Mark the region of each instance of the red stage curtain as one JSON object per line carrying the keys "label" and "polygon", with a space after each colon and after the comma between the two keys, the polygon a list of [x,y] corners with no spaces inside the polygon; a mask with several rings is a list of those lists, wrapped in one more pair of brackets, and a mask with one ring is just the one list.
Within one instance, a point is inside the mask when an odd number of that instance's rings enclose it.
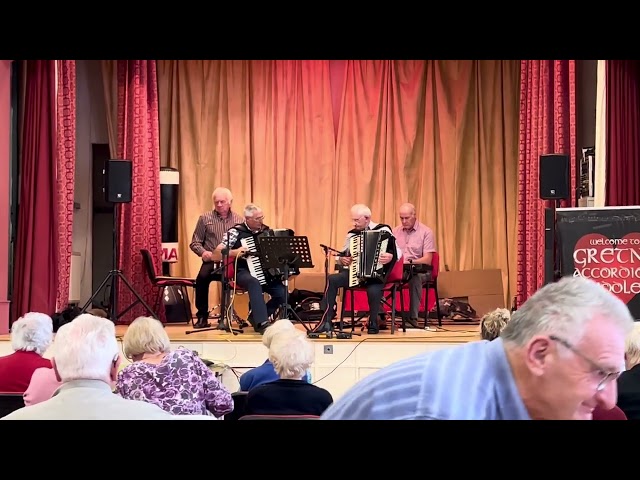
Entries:
{"label": "red stage curtain", "polygon": [[20,141],[19,169],[20,173],[18,219],[15,254],[12,311],[12,320],[29,311],[37,311],[49,314],[55,313],[58,281],[58,265],[57,192],[56,171],[57,157],[55,72],[56,62],[52,60],[28,60],[24,69],[24,94],[22,135]]}
{"label": "red stage curtain", "polygon": [[606,141],[606,205],[613,206],[640,205],[640,199],[640,60],[607,60],[605,69],[606,75],[606,125],[605,129]]}
{"label": "red stage curtain", "polygon": [[519,166],[517,272],[517,295],[519,306],[544,283],[544,210],[546,206],[553,206],[552,202],[539,199],[539,155],[550,153],[570,154],[571,197],[570,201],[562,201],[561,207],[575,206],[576,165],[575,60],[522,60],[521,65],[520,125]]}
{"label": "red stage curtain", "polygon": [[[132,202],[120,204],[118,265],[122,272],[145,301],[153,307],[156,297],[143,267],[140,249],[144,248],[149,250],[155,263],[156,273],[162,270],[161,260],[160,189],[159,177],[160,169],[158,95],[156,61],[138,60],[119,60],[117,64],[118,98],[117,117],[117,157],[133,162]],[[118,314],[137,300],[122,281],[118,281]],[[118,323],[130,324],[138,315],[150,315],[143,306],[138,304],[119,319]],[[160,318],[164,318],[162,311],[155,312]]]}
{"label": "red stage curtain", "polygon": [[58,284],[56,308],[59,312],[68,305],[70,283],[73,230],[74,202],[75,161],[76,155],[76,75],[75,60],[57,60],[57,67],[57,194],[58,198],[56,203],[58,212],[58,259],[57,268]]}

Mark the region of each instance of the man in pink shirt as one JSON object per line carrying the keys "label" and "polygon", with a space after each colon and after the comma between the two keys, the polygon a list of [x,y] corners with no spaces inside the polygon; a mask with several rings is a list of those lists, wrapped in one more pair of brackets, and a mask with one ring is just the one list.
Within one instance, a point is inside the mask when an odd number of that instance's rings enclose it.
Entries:
{"label": "man in pink shirt", "polygon": [[[436,250],[435,236],[432,229],[417,220],[415,206],[409,203],[406,203],[400,206],[399,215],[402,224],[394,228],[393,233],[396,239],[397,245],[403,252],[403,257],[404,263],[427,264],[431,265],[433,254]],[[418,322],[418,314],[422,292],[422,287],[426,280],[426,274],[419,274],[412,277],[408,284],[410,299],[410,317],[407,322],[414,328],[419,328]]]}

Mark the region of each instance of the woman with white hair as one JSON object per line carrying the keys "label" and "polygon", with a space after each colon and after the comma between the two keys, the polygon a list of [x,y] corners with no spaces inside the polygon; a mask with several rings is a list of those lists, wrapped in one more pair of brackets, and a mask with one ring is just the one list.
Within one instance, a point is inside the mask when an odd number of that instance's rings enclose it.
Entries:
{"label": "woman with white hair", "polygon": [[269,359],[280,379],[253,388],[247,395],[245,415],[312,415],[319,416],[334,402],[331,394],[326,390],[307,382],[304,378],[308,369],[314,361],[314,347],[304,333],[296,329],[280,333],[272,341],[269,352]]}
{"label": "woman with white hair", "polygon": [[[240,387],[240,391],[248,392],[253,388],[262,384],[275,381],[280,378],[276,372],[270,359],[268,357],[262,365],[251,369],[242,374],[239,380]],[[296,328],[290,320],[286,319],[280,319],[266,329],[262,339],[263,345],[269,349],[274,338],[284,332],[296,331]],[[310,374],[307,372],[305,376],[306,381],[310,383]]]}
{"label": "woman with white hair", "polygon": [[214,374],[192,350],[181,347],[171,352],[169,338],[160,321],[149,317],[138,317],[129,326],[123,338],[124,355],[133,362],[119,372],[116,383],[116,393],[127,399],[143,401],[157,405],[164,410],[174,415],[204,415],[211,414],[219,418],[233,411],[233,400],[230,393],[218,380]]}
{"label": "woman with white hair", "polygon": [[625,414],[629,420],[636,420],[640,419],[640,322],[635,322],[633,329],[630,334],[626,337],[625,348],[625,361],[626,371],[621,374],[617,381],[618,393],[617,405]]}
{"label": "woman with white hair", "polygon": [[11,342],[14,353],[0,358],[0,392],[23,393],[27,390],[33,374],[36,369],[43,367],[51,369],[52,365],[50,360],[43,357],[43,355],[52,343],[53,337],[53,323],[51,317],[45,314],[36,312],[29,312],[12,324],[11,329]]}

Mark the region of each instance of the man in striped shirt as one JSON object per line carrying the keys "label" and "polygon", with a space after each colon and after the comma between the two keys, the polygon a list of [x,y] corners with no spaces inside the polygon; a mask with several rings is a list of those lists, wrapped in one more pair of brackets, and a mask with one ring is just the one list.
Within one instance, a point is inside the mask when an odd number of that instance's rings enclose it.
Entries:
{"label": "man in striped shirt", "polygon": [[601,285],[584,277],[565,277],[540,289],[515,312],[499,338],[492,341],[479,341],[426,353],[395,363],[363,379],[336,402],[323,414],[322,419],[405,420],[445,420],[449,419],[486,420],[564,419],[591,419],[595,408],[608,410],[614,407],[617,399],[616,380],[624,368],[625,337],[632,328],[634,321],[626,305]]}
{"label": "man in striped shirt", "polygon": [[236,224],[243,222],[243,218],[231,210],[233,197],[229,189],[218,186],[212,194],[214,209],[203,214],[199,218],[192,236],[190,247],[193,252],[202,258],[202,265],[196,278],[195,297],[198,320],[194,328],[205,328],[210,325],[208,321],[209,295],[209,288],[213,278],[212,272],[220,265],[212,260],[212,256],[215,249],[221,243],[225,233]]}

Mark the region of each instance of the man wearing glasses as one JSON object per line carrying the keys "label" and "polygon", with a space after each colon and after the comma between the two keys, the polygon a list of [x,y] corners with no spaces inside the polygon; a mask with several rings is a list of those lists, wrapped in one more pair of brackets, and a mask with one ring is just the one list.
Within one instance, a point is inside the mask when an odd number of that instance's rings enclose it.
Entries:
{"label": "man wearing glasses", "polygon": [[516,419],[591,419],[594,409],[609,410],[615,406],[617,398],[616,380],[624,369],[625,339],[635,323],[625,303],[598,283],[582,277],[564,277],[557,282],[546,285],[529,298],[512,316],[498,338],[492,341],[480,341],[419,355],[396,363],[369,376],[357,384],[325,412],[322,419]]}
{"label": "man wearing glasses", "polygon": [[[258,245],[257,237],[270,230],[268,226],[264,224],[264,214],[261,208],[254,204],[248,204],[244,210],[244,222],[236,225],[229,229],[216,249],[215,258],[220,260],[223,249],[228,249],[229,260],[238,258],[234,263],[235,269],[235,283],[248,292],[251,309],[251,314],[248,319],[257,333],[263,333],[270,323],[269,318],[285,300],[285,287],[281,280],[276,278],[266,277],[267,283],[262,285],[259,279],[252,275],[246,255],[250,248],[243,245],[243,240],[251,239],[256,246]],[[263,293],[271,295],[269,301],[265,303]]]}

